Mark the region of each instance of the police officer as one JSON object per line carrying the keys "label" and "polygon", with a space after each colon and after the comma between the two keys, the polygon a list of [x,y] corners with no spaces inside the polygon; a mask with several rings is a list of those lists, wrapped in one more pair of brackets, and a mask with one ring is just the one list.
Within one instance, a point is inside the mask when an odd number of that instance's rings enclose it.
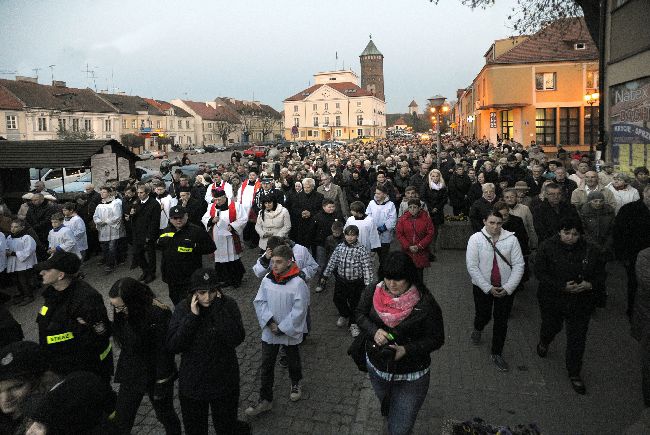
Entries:
{"label": "police officer", "polygon": [[36,265],[35,269],[40,272],[45,289],[43,293],[44,302],[37,316],[37,321],[39,332],[39,343],[46,353],[51,368],[56,374],[65,375],[74,371],[83,370],[94,372],[108,384],[113,373],[113,356],[109,338],[111,334],[107,311],[100,293],[87,283],[78,278],[81,261],[75,254],[64,252],[57,252],[46,261]]}
{"label": "police officer", "polygon": [[168,284],[170,298],[175,305],[188,295],[190,289],[189,278],[194,271],[202,267],[202,255],[212,254],[216,249],[215,243],[203,228],[188,222],[188,212],[183,206],[174,206],[170,211],[169,216],[170,224],[158,238],[157,247],[162,250],[162,261],[161,266],[163,282]]}

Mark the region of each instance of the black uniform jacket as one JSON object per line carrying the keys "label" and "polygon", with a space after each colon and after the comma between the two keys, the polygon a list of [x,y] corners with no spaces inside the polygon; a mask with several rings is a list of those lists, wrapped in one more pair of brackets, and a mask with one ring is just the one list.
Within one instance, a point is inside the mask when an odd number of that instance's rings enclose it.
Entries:
{"label": "black uniform jacket", "polygon": [[168,226],[160,235],[157,242],[157,247],[162,250],[161,270],[163,282],[170,284],[178,284],[189,281],[190,277],[194,271],[202,267],[202,255],[212,254],[216,249],[214,242],[206,230],[189,222],[178,231],[173,225]]}
{"label": "black uniform jacket", "polygon": [[141,245],[147,242],[154,243],[159,234],[160,214],[160,205],[155,198],[149,197],[147,201],[143,204],[139,199],[135,205],[134,203],[135,213],[130,216],[133,235],[133,241],[135,245]]}
{"label": "black uniform jacket", "polygon": [[49,364],[53,371],[62,375],[81,370],[91,371],[102,377],[113,375],[113,357],[109,338],[111,334],[107,311],[100,293],[84,281],[74,279],[64,291],[58,291],[49,286],[43,293],[44,302],[37,316],[37,321],[39,332],[39,343],[47,351]]}
{"label": "black uniform jacket", "polygon": [[167,336],[167,347],[171,352],[182,354],[179,374],[179,394],[197,400],[211,400],[239,393],[239,366],[235,348],[244,341],[245,333],[240,311],[235,300],[228,296],[222,294],[207,308],[200,306],[199,316],[191,312],[189,296],[178,304],[174,311]]}

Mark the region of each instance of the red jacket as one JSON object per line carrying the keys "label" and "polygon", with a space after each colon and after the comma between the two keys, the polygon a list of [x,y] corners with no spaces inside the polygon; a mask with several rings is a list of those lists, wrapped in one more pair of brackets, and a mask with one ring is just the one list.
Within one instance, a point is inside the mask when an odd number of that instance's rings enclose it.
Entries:
{"label": "red jacket", "polygon": [[[397,238],[403,251],[407,253],[413,260],[417,268],[429,267],[429,252],[428,247],[432,241],[435,230],[431,218],[426,212],[422,211],[414,218],[408,210],[399,218],[396,229]],[[409,246],[417,245],[420,249],[414,253],[410,251]]]}

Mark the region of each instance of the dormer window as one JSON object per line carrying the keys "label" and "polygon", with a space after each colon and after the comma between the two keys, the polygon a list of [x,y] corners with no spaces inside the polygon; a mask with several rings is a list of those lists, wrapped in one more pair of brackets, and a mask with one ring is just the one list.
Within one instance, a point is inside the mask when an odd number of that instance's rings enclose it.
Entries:
{"label": "dormer window", "polygon": [[577,50],[586,50],[586,43],[582,42],[579,42],[574,44],[574,49]]}

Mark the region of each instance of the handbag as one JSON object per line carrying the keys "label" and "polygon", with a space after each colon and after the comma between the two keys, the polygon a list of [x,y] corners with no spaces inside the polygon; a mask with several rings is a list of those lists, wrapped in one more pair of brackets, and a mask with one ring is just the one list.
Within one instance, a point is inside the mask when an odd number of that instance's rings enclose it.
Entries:
{"label": "handbag", "polygon": [[359,371],[366,372],[368,371],[366,363],[366,345],[368,338],[368,334],[363,330],[361,330],[360,334],[355,338],[349,347],[347,353],[353,360],[359,370]]}

